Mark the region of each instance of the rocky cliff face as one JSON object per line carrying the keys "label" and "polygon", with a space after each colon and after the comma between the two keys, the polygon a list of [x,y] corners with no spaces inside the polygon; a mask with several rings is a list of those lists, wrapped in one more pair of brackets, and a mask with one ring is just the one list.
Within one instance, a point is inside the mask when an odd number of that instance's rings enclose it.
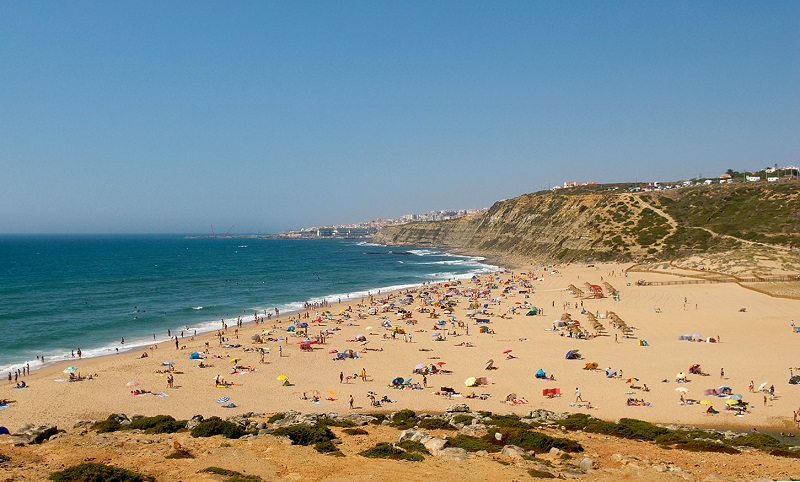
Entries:
{"label": "rocky cliff face", "polygon": [[485,214],[451,221],[414,223],[383,228],[374,238],[375,242],[393,245],[431,245],[468,253],[504,259],[535,259],[557,261],[634,261],[668,259],[700,253],[727,251],[758,242],[760,246],[785,248],[800,241],[800,206],[797,202],[800,182],[789,181],[781,184],[708,186],[642,194],[618,191],[579,189],[529,194],[495,203]]}

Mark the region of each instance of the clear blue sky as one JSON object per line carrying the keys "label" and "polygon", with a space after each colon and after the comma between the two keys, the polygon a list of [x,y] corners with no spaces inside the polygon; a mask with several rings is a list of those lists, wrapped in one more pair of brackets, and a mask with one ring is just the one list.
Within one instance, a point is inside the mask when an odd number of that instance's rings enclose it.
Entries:
{"label": "clear blue sky", "polygon": [[717,175],[729,168],[740,170],[800,162],[800,1],[692,1],[658,2],[530,1],[514,2],[265,2],[123,2],[5,1],[0,6],[0,233],[203,233],[235,226],[233,233],[266,233],[312,225],[352,222],[437,209],[488,207],[494,202],[571,180],[606,182],[668,180]]}

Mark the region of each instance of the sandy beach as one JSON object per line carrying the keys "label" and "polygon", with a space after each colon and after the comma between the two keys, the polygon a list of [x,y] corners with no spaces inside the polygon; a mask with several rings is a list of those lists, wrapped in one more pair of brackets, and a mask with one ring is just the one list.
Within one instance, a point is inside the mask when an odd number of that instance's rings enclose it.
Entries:
{"label": "sandy beach", "polygon": [[[22,378],[29,387],[16,390],[14,381],[0,381],[0,397],[16,401],[0,411],[0,423],[12,432],[25,423],[53,423],[70,428],[78,419],[104,420],[110,413],[153,415],[168,414],[183,420],[197,414],[224,417],[247,412],[268,413],[284,411],[348,413],[350,395],[354,396],[354,411],[370,412],[406,409],[437,412],[454,403],[467,403],[471,409],[524,414],[538,408],[556,411],[584,412],[609,421],[627,416],[652,422],[745,430],[752,428],[774,432],[797,431],[792,412],[800,406],[800,386],[786,383],[800,364],[796,354],[800,333],[793,333],[789,322],[800,321],[800,301],[773,297],[730,283],[678,285],[636,285],[640,279],[651,283],[686,279],[666,274],[623,272],[629,265],[599,264],[558,266],[555,270],[533,265],[457,283],[424,286],[409,293],[396,293],[385,303],[386,293],[376,295],[375,302],[351,300],[309,312],[309,335],[315,339],[326,328],[325,342],[303,351],[298,342],[304,338],[287,331],[289,316],[244,326],[235,333],[235,320],[229,320],[222,346],[213,332],[179,340],[180,350],[170,341],[149,349],[43,367]],[[605,335],[583,339],[569,337],[566,330],[552,331],[554,323],[567,313],[591,334],[596,332],[583,310],[597,316]],[[608,295],[600,299],[580,299],[565,289],[571,284],[586,292],[585,282],[601,286],[607,282],[619,292],[619,301]],[[423,375],[412,373],[418,364],[435,365],[448,373],[427,374],[427,389],[391,389],[392,379],[403,378],[422,385]],[[748,409],[740,415],[725,409],[728,398],[706,395],[705,390],[724,386],[741,395]],[[450,314],[421,302],[421,292],[428,292],[433,300],[453,301]],[[94,378],[70,383],[64,369],[73,363],[81,375],[98,374]],[[719,414],[706,414],[706,404],[680,404],[681,388],[685,400],[709,400]],[[626,333],[613,327],[607,312],[613,312],[632,329]],[[397,313],[398,299],[409,299],[410,320]],[[686,334],[717,338],[718,343],[678,340]],[[486,385],[469,387],[464,384],[469,377],[488,377]],[[174,362],[174,388],[168,388],[166,361]],[[371,407],[369,392],[394,401]],[[351,349],[360,357],[334,361],[336,353]],[[189,354],[204,351],[209,350],[202,369]],[[377,309],[378,313],[359,320],[357,310]],[[536,316],[526,316],[525,302],[540,309]],[[578,349],[583,359],[569,361],[564,354]],[[559,388],[562,396],[545,397],[542,390]],[[234,366],[253,367],[253,372],[230,373]],[[774,396],[757,390],[765,381],[767,388],[774,385]],[[690,365],[698,364],[705,375],[689,374]],[[253,342],[254,334],[283,341]],[[457,394],[450,397],[440,394],[442,387],[452,388]],[[538,369],[545,370],[548,380],[534,378]],[[218,389],[217,376],[233,385]],[[269,349],[262,364],[257,348]],[[678,373],[686,374],[686,383],[675,382]],[[435,309],[438,319],[418,309]],[[153,394],[132,395],[131,390],[147,390]],[[583,369],[590,362],[597,362],[598,370]],[[628,405],[627,399],[644,400],[644,404]],[[486,314],[467,315],[476,306]],[[585,402],[576,402],[576,387]],[[349,320],[339,314],[351,308]],[[388,328],[381,326],[385,318],[391,320]],[[406,332],[393,334],[396,325]],[[484,369],[491,358],[494,369]],[[606,377],[608,367],[617,377]],[[510,393],[517,403],[505,401]],[[395,308],[381,312],[391,302]],[[366,343],[355,338],[363,333]],[[277,378],[288,377],[289,385]],[[755,394],[747,386],[753,381]],[[323,321],[314,322],[318,312]]]}

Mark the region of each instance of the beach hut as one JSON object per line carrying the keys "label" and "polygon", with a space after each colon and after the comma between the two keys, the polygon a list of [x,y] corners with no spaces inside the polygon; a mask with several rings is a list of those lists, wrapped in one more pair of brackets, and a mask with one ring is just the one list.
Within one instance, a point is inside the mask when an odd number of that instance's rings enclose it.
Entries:
{"label": "beach hut", "polygon": [[579,352],[578,350],[571,350],[566,353],[565,358],[570,360],[581,359],[582,357]]}
{"label": "beach hut", "polygon": [[543,369],[539,369],[535,374],[535,378],[540,379],[547,379],[547,377],[546,373]]}

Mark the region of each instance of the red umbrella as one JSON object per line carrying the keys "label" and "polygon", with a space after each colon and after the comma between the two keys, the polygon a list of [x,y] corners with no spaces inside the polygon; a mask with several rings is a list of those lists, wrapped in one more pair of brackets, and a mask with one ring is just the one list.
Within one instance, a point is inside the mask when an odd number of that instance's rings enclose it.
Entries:
{"label": "red umbrella", "polygon": [[447,364],[444,362],[440,362],[442,361],[438,362],[437,361],[436,365],[441,366]]}
{"label": "red umbrella", "polygon": [[505,350],[501,353],[506,354],[507,354],[513,351],[512,349],[508,349],[506,350]]}

